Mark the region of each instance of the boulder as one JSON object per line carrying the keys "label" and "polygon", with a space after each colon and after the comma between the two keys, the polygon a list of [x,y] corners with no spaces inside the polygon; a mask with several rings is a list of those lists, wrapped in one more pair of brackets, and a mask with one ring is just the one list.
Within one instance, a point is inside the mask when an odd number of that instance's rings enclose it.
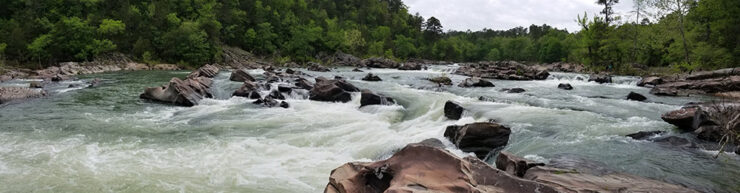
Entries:
{"label": "boulder", "polygon": [[140,96],[140,98],[170,104],[184,106],[192,106],[196,105],[204,98],[211,98],[212,96],[210,89],[212,83],[211,79],[204,77],[196,77],[183,80],[176,78],[172,78],[170,82],[166,85],[159,87],[147,88]]}
{"label": "boulder", "polygon": [[384,96],[380,94],[373,93],[372,91],[368,90],[362,90],[361,95],[361,107],[367,106],[370,105],[391,105],[395,104],[395,100],[389,97]]}
{"label": "boulder", "polygon": [[279,106],[283,108],[289,108],[290,106],[287,102],[283,101],[282,101]]}
{"label": "boulder", "polygon": [[400,64],[402,65],[397,68],[400,70],[422,70],[422,65],[418,63],[411,62],[407,62],[407,63]]}
{"label": "boulder", "polygon": [[371,73],[368,74],[364,77],[361,79],[364,81],[382,81],[382,79],[376,75],[375,75]]}
{"label": "boulder", "polygon": [[568,90],[573,90],[573,88],[570,84],[566,83],[560,83],[558,86],[559,89]]}
{"label": "boulder", "polygon": [[666,122],[676,126],[680,129],[689,132],[694,131],[693,124],[694,116],[698,108],[699,107],[685,107],[675,111],[667,112],[660,117]]}
{"label": "boulder", "polygon": [[331,60],[326,62],[330,62],[333,66],[358,66],[361,64],[362,60],[354,55],[348,54],[341,52],[337,52],[329,59]]}
{"label": "boulder", "polygon": [[310,95],[309,99],[317,101],[334,102],[347,102],[351,100],[351,92],[358,92],[359,89],[350,84],[343,80],[329,80],[322,77],[316,78],[316,83],[309,93]]}
{"label": "boulder", "polygon": [[285,100],[286,98],[281,92],[277,90],[272,90],[274,91],[271,91],[267,97],[280,100]]}
{"label": "boulder", "polygon": [[399,64],[396,62],[392,60],[385,58],[377,57],[373,57],[363,60],[362,59],[361,65],[365,67],[374,68],[398,68]]}
{"label": "boulder", "polygon": [[219,72],[221,70],[217,67],[213,65],[208,64],[201,67],[187,76],[189,78],[204,77],[208,78],[212,78],[216,76]]}
{"label": "boulder", "polygon": [[277,88],[279,92],[286,93],[291,93],[293,89],[294,88],[288,85],[283,84],[279,84]]}
{"label": "boulder", "polygon": [[464,109],[461,105],[453,101],[448,101],[445,103],[444,110],[444,115],[449,119],[455,120],[459,120],[461,117],[463,113]]}
{"label": "boulder", "polygon": [[736,67],[738,68],[729,68],[712,71],[707,71],[697,72],[687,76],[686,79],[689,80],[700,80],[727,77],[740,75],[740,67]]}
{"label": "boulder", "polygon": [[684,187],[642,177],[614,172],[610,172],[603,174],[585,172],[578,169],[565,169],[542,166],[537,166],[527,170],[524,179],[528,179],[543,184],[554,187],[559,192],[650,192],[692,193],[697,193],[699,192]]}
{"label": "boulder", "polygon": [[516,62],[512,61],[503,61],[499,62],[483,62],[466,64],[462,64],[455,73],[457,74],[469,76],[493,79],[512,80],[544,80],[549,76],[549,72],[547,70],[539,69]]}
{"label": "boulder", "polygon": [[650,93],[657,96],[678,96],[679,94],[678,89],[674,88],[662,87],[653,87],[655,88],[651,89]]}
{"label": "boulder", "polygon": [[645,77],[640,80],[637,85],[643,87],[649,85],[655,86],[663,83],[663,79],[660,77],[655,76],[651,76],[649,77]]}
{"label": "boulder", "polygon": [[250,75],[247,71],[240,69],[232,71],[232,72],[229,79],[232,81],[240,82],[251,81],[251,82],[256,81],[256,79]]}
{"label": "boulder", "polygon": [[258,99],[262,97],[258,91],[258,85],[250,81],[245,81],[241,87],[235,91],[232,95],[233,96],[243,97],[253,99]]}
{"label": "boulder", "polygon": [[442,85],[452,85],[452,82],[450,78],[445,76],[441,76],[439,77],[435,77],[426,79],[432,82],[436,83],[441,86]]}
{"label": "boulder", "polygon": [[506,172],[507,173],[519,177],[523,177],[527,170],[533,167],[540,166],[545,166],[545,164],[543,163],[536,162],[519,157],[505,151],[501,151],[498,155],[495,162],[496,168]]}
{"label": "boulder", "polygon": [[474,123],[461,126],[452,125],[447,127],[443,135],[464,152],[474,152],[478,158],[485,159],[489,154],[491,152],[497,149],[502,148],[507,145],[511,131],[510,129],[497,123],[485,122],[481,122],[477,123]]}
{"label": "boulder", "polygon": [[640,94],[634,92],[630,92],[627,96],[626,98],[627,100],[640,101],[644,101],[648,99],[644,96]]}
{"label": "boulder", "polygon": [[605,74],[591,74],[588,81],[591,82],[596,82],[600,84],[611,83],[612,83],[612,79],[611,75]]}
{"label": "boulder", "polygon": [[502,92],[513,93],[521,93],[526,92],[526,90],[522,88],[506,88],[501,90]]}
{"label": "boulder", "polygon": [[0,104],[3,104],[13,100],[25,99],[30,98],[36,98],[46,96],[46,92],[40,89],[25,88],[19,87],[0,87]]}
{"label": "boulder", "polygon": [[642,140],[647,139],[651,137],[660,135],[661,134],[666,133],[663,131],[642,131],[635,133],[626,135],[626,137],[629,137],[636,140]]}
{"label": "boulder", "polygon": [[409,144],[386,160],[368,163],[358,162],[347,163],[332,171],[324,193],[364,193],[395,192],[431,192],[470,193],[532,192],[549,193],[556,193],[553,189],[546,185],[535,183],[529,180],[524,180],[495,169],[478,159],[469,157],[461,159],[442,149],[421,144]]}
{"label": "boulder", "polygon": [[709,103],[707,104],[703,104],[698,107],[694,115],[692,125],[695,134],[697,134],[697,138],[704,140],[715,142],[720,142],[724,136],[734,137],[740,132],[740,103]]}
{"label": "boulder", "polygon": [[271,97],[268,96],[263,99],[258,99],[252,103],[254,104],[258,104],[263,106],[264,107],[270,108],[275,107],[281,105],[281,103]]}
{"label": "boulder", "polygon": [[295,86],[304,89],[309,90],[313,89],[313,84],[307,80],[303,78],[300,78],[296,80]]}
{"label": "boulder", "polygon": [[457,86],[461,87],[495,87],[495,85],[491,82],[480,78],[476,78],[475,77],[471,78],[468,78],[466,79]]}
{"label": "boulder", "polygon": [[310,62],[306,65],[308,65],[307,70],[311,71],[322,72],[328,72],[332,70],[319,64],[314,62]]}

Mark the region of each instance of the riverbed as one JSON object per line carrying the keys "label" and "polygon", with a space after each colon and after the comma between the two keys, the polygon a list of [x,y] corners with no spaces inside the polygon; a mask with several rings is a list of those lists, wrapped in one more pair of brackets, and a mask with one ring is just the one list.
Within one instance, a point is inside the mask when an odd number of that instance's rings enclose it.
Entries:
{"label": "riverbed", "polygon": [[[714,159],[717,152],[691,148],[682,148],[628,138],[623,135],[643,131],[664,130],[670,135],[685,136],[660,119],[660,114],[680,108],[685,103],[713,100],[709,97],[660,97],[649,94],[649,88],[635,86],[640,77],[614,77],[614,83],[602,84],[587,81],[588,75],[569,73],[552,73],[546,81],[516,81],[490,80],[497,86],[490,88],[462,88],[455,86],[441,87],[423,79],[448,75],[457,85],[467,77],[452,74],[458,66],[432,66],[424,71],[401,71],[393,69],[376,69],[353,73],[351,68],[341,68],[328,72],[305,72],[313,76],[342,76],[357,87],[370,90],[394,98],[398,105],[360,107],[359,92],[347,103],[333,103],[310,101],[298,93],[287,97],[290,108],[266,108],[252,104],[252,100],[230,96],[242,83],[228,81],[230,72],[224,70],[214,80],[214,99],[205,99],[195,107],[176,107],[144,101],[138,98],[144,88],[163,85],[172,77],[186,77],[187,71],[145,71],[109,73],[80,76],[78,81],[65,81],[47,86],[48,97],[0,105],[0,192],[322,192],[332,169],[353,161],[374,161],[386,158],[407,144],[430,138],[438,138],[446,142],[449,150],[460,156],[466,156],[442,137],[446,126],[493,120],[512,128],[512,134],[505,150],[529,159],[546,162],[550,158],[561,156],[577,157],[603,163],[612,170],[683,185],[704,192],[732,192],[740,189],[740,157],[731,152]],[[444,103],[449,100],[458,101],[466,110],[461,120],[448,120],[443,114]],[[103,83],[95,88],[67,87],[96,78],[102,79]],[[648,96],[647,102],[624,100],[630,91]],[[359,80],[369,72],[378,75],[383,82],[367,82]],[[0,84],[0,86],[26,86],[27,80],[18,80]],[[505,93],[498,90],[515,87],[526,89],[525,93]],[[556,88],[559,83],[569,83],[576,89],[568,91]],[[250,70],[251,74],[259,78],[263,70]]]}

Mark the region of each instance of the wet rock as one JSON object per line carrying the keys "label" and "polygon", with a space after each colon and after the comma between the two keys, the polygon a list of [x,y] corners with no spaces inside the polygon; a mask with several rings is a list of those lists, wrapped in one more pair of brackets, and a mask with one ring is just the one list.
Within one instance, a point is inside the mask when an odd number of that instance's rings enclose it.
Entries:
{"label": "wet rock", "polygon": [[383,80],[379,77],[371,73],[367,74],[364,78],[361,79],[364,81],[381,81]]}
{"label": "wet rock", "polygon": [[670,184],[637,176],[613,172],[602,174],[595,174],[582,171],[578,169],[565,169],[542,166],[539,166],[528,169],[523,179],[528,179],[542,184],[546,184],[553,187],[559,192],[655,192],[690,193],[699,193],[696,191],[677,185]]}
{"label": "wet rock", "polygon": [[363,60],[362,59],[361,65],[366,67],[373,68],[398,68],[399,64],[396,62],[392,60],[385,58],[377,57],[373,57]]}
{"label": "wet rock", "polygon": [[278,85],[278,91],[284,93],[291,93],[293,89],[293,88],[288,85],[287,85],[282,84]]}
{"label": "wet rock", "polygon": [[740,132],[740,103],[707,103],[699,106],[694,114],[692,126],[695,129],[693,133],[697,134],[697,138],[704,140],[715,142],[720,142],[724,136],[737,136],[736,132]]}
{"label": "wet rock", "polygon": [[661,118],[666,122],[676,126],[680,129],[684,131],[690,132],[696,130],[693,127],[693,120],[697,110],[697,107],[688,107],[669,112],[662,115]]}
{"label": "wet rock", "polygon": [[573,90],[573,88],[570,84],[566,83],[560,83],[558,86],[559,89],[568,90]]}
{"label": "wet rock", "polygon": [[289,108],[290,106],[287,102],[283,101],[282,101],[279,106],[283,108]]}
{"label": "wet rock", "polygon": [[30,83],[29,88],[42,88],[44,87],[44,83],[40,81],[33,81],[31,82]]}
{"label": "wet rock", "polygon": [[56,74],[58,75],[53,75],[55,76],[51,77],[51,81],[56,82],[69,80],[69,77],[62,75]]}
{"label": "wet rock", "polygon": [[148,70],[150,69],[148,65],[140,63],[130,62],[128,63],[126,63],[123,69],[126,70],[133,71],[144,70]]}
{"label": "wet rock", "polygon": [[96,78],[92,80],[89,83],[88,88],[92,88],[100,86],[102,84],[102,80],[100,78]]}
{"label": "wet rock", "polygon": [[501,90],[502,92],[513,93],[521,93],[526,92],[526,90],[521,88],[506,88]]}
{"label": "wet rock", "polygon": [[485,96],[481,96],[477,99],[480,101],[493,102],[497,101],[494,98]]}
{"label": "wet rock", "polygon": [[447,127],[443,135],[464,152],[474,152],[478,158],[485,159],[489,153],[497,149],[502,148],[507,145],[511,131],[510,129],[497,123],[485,122],[481,122],[477,123],[474,123],[461,126],[452,125]]}
{"label": "wet rock", "polygon": [[462,75],[492,79],[513,80],[544,80],[549,76],[549,72],[546,70],[539,69],[516,62],[512,61],[502,61],[500,62],[485,62],[466,64],[462,64],[455,73]]}
{"label": "wet rock", "polygon": [[475,77],[471,78],[468,78],[466,79],[457,86],[461,87],[495,87],[495,85],[491,82],[480,78],[476,78]]}
{"label": "wet rock", "polygon": [[319,64],[314,62],[309,62],[308,65],[307,70],[311,71],[322,72],[328,72],[332,70]]}
{"label": "wet rock", "polygon": [[652,94],[667,96],[681,96],[693,94],[711,94],[729,92],[740,91],[740,68],[732,68],[728,69],[723,69],[714,71],[698,72],[688,75],[678,75],[675,77],[664,78],[662,83],[655,86],[651,91]]}
{"label": "wet rock", "polygon": [[676,146],[691,147],[695,146],[691,141],[685,138],[676,136],[667,136],[665,137],[661,137],[653,140],[653,142],[662,143],[667,144],[672,146]]}
{"label": "wet rock", "polygon": [[304,89],[309,90],[313,89],[313,84],[307,80],[303,78],[300,78],[296,80],[295,86]]}
{"label": "wet rock", "polygon": [[268,96],[263,99],[258,99],[252,103],[254,104],[258,104],[263,106],[264,107],[270,108],[278,106],[282,104],[276,100]]}
{"label": "wet rock", "polygon": [[363,71],[358,68],[355,68],[351,71],[356,72],[365,72]]}
{"label": "wet rock", "polygon": [[442,149],[446,148],[446,147],[443,142],[436,138],[429,138],[431,139],[427,139],[420,142],[417,144],[421,145],[438,148]]}
{"label": "wet rock", "polygon": [[627,100],[640,101],[644,101],[648,99],[644,96],[640,94],[634,92],[630,92],[627,96]]}
{"label": "wet rock", "polygon": [[241,87],[235,91],[232,95],[233,96],[243,97],[253,99],[258,99],[262,97],[258,91],[258,85],[250,81],[245,81]]}
{"label": "wet rock", "polygon": [[358,92],[359,89],[343,80],[329,80],[323,77],[316,78],[316,83],[309,93],[310,95],[309,99],[317,101],[334,102],[347,102],[351,100],[351,92]]}
{"label": "wet rock", "polygon": [[404,63],[399,67],[397,68],[400,70],[422,70],[422,65],[418,63],[410,62],[406,62],[408,63]]}
{"label": "wet rock", "polygon": [[498,155],[495,162],[496,168],[506,172],[507,173],[519,177],[523,177],[528,169],[538,166],[545,166],[545,163],[540,163],[522,158],[505,151],[501,151]]}
{"label": "wet rock", "polygon": [[370,105],[391,105],[395,104],[395,100],[389,97],[384,96],[380,94],[373,93],[372,91],[368,90],[362,90],[361,95],[361,107],[367,106]]}
{"label": "wet rock", "polygon": [[285,100],[286,99],[284,95],[279,91],[277,90],[273,90],[273,92],[272,90],[268,96],[270,98],[281,100]]}
{"label": "wet rock", "polygon": [[639,86],[643,87],[649,85],[655,86],[663,83],[663,79],[660,77],[655,76],[651,76],[649,77],[645,77],[640,80],[640,82],[638,82],[637,86]]}
{"label": "wet rock", "polygon": [[655,88],[651,89],[650,93],[657,96],[679,96],[678,89],[673,88],[669,88],[653,87]]}
{"label": "wet rock", "polygon": [[626,135],[626,136],[636,140],[642,140],[665,133],[664,131],[639,131],[641,132]]}
{"label": "wet rock", "polygon": [[612,83],[612,79],[611,75],[605,74],[591,74],[589,80],[587,81],[592,82],[596,82],[600,84],[611,83]]}
{"label": "wet rock", "polygon": [[453,101],[448,101],[445,103],[444,110],[444,115],[449,119],[455,120],[459,120],[461,117],[464,110],[464,108],[459,104]]}
{"label": "wet rock", "polygon": [[190,78],[202,77],[211,78],[215,77],[219,72],[220,70],[218,67],[213,65],[208,64],[201,67],[197,70],[188,75],[187,77]]}
{"label": "wet rock", "polygon": [[289,68],[285,70],[285,73],[290,74],[294,74],[296,71],[292,69]]}
{"label": "wet rock", "polygon": [[0,104],[3,104],[13,100],[18,100],[22,99],[35,98],[46,96],[46,92],[40,89],[25,88],[19,87],[0,87]]}
{"label": "wet rock", "polygon": [[429,78],[426,80],[432,81],[430,82],[436,83],[441,86],[442,85],[452,85],[452,82],[450,78],[445,76],[442,76],[438,77]]}
{"label": "wet rock", "polygon": [[246,71],[242,69],[237,69],[239,70],[234,70],[230,76],[229,80],[239,82],[251,81],[252,82],[257,80],[253,77]]}
{"label": "wet rock", "polygon": [[8,75],[0,75],[0,82],[3,82],[8,81],[13,79],[14,78]]}
{"label": "wet rock", "polygon": [[[201,77],[195,77],[183,80],[176,78],[172,78],[170,82],[166,85],[159,87],[147,88],[144,93],[140,95],[140,98],[170,104],[184,106],[192,106],[196,105],[204,98],[211,98],[212,96],[210,89],[212,82],[211,78]],[[211,72],[201,73],[205,76]]]}
{"label": "wet rock", "polygon": [[531,181],[518,178],[495,169],[489,165],[475,158],[468,157],[462,159],[442,149],[421,144],[410,144],[386,160],[369,163],[355,162],[348,163],[333,170],[328,183],[324,191],[326,193],[367,193],[390,192],[435,192],[466,193],[470,192],[481,193],[527,192],[554,193],[555,191],[547,185],[535,183]]}

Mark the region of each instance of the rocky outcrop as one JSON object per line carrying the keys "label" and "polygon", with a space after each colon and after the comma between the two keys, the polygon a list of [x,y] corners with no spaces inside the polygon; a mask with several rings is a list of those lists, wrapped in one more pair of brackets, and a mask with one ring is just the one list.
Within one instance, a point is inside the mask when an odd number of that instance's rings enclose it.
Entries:
{"label": "rocky outcrop", "polygon": [[400,64],[390,59],[378,57],[373,57],[363,60],[362,60],[361,64],[363,67],[376,68],[398,68]]}
{"label": "rocky outcrop", "polygon": [[434,83],[437,83],[439,86],[444,85],[452,85],[452,81],[449,77],[443,76],[439,76],[441,77],[435,77],[426,79]]}
{"label": "rocky outcrop", "polygon": [[0,87],[0,104],[3,104],[13,100],[25,99],[32,98],[36,98],[46,96],[46,92],[40,89],[36,89],[17,87]]}
{"label": "rocky outcrop", "polygon": [[650,77],[645,77],[640,80],[637,85],[638,86],[649,86],[647,85],[655,86],[663,83],[663,79],[661,77],[653,76],[648,76]]}
{"label": "rocky outcrop", "polygon": [[556,72],[573,72],[580,73],[585,72],[585,66],[581,64],[576,64],[559,62],[557,63],[545,64],[541,64],[537,66],[538,68],[542,69],[546,69],[547,71]]}
{"label": "rocky outcrop", "polygon": [[203,77],[210,78],[214,78],[220,71],[220,70],[217,66],[208,64],[206,64],[188,75],[187,77],[190,78]]}
{"label": "rocky outcrop", "polygon": [[589,77],[588,81],[591,82],[596,82],[600,84],[611,83],[612,83],[612,76],[608,74],[591,74]]}
{"label": "rocky outcrop", "polygon": [[727,69],[723,69],[714,71],[701,72],[697,72],[693,74],[680,76],[671,79],[665,78],[660,78],[662,79],[661,83],[656,85],[651,91],[651,94],[666,96],[684,96],[694,94],[710,94],[734,92],[740,91],[740,68],[731,68]]}
{"label": "rocky outcrop", "polygon": [[502,148],[507,145],[511,131],[510,129],[497,123],[485,122],[481,122],[477,123],[473,123],[462,126],[453,125],[446,128],[444,135],[447,138],[460,149],[465,152],[474,152],[478,158],[485,159],[489,154],[491,152],[497,149]]}
{"label": "rocky outcrop", "polygon": [[309,62],[307,65],[307,70],[311,71],[322,72],[328,72],[332,70],[319,64],[314,62]]}
{"label": "rocky outcrop", "polygon": [[395,100],[391,97],[387,97],[383,95],[375,93],[369,90],[362,90],[361,94],[361,98],[360,103],[361,101],[361,107],[367,106],[370,105],[391,105],[395,104]]}
{"label": "rocky outcrop", "polygon": [[733,140],[733,133],[737,133],[740,132],[740,103],[707,103],[705,104],[701,104],[688,106],[678,110],[672,111],[662,115],[662,119],[667,122],[677,126],[679,129],[696,134],[697,138],[709,141],[720,142],[724,135],[730,136],[730,143],[738,143]]}
{"label": "rocky outcrop", "polygon": [[559,89],[568,90],[573,90],[573,88],[570,84],[566,83],[560,83],[558,86]]}
{"label": "rocky outcrop", "polygon": [[364,81],[382,81],[382,79],[376,75],[375,75],[371,73],[368,74],[364,77],[361,79]]}
{"label": "rocky outcrop", "polygon": [[693,119],[698,107],[694,106],[688,106],[690,107],[685,107],[678,110],[671,111],[664,114],[661,117],[664,121],[671,124],[676,126],[680,129],[684,131],[690,132],[694,130],[693,125]]}
{"label": "rocky outcrop", "polygon": [[232,74],[231,74],[229,79],[232,81],[241,82],[249,81],[252,82],[256,80],[255,78],[251,76],[248,72],[242,69],[240,69],[232,71]]}
{"label": "rocky outcrop", "polygon": [[512,80],[545,80],[549,75],[548,71],[535,68],[536,67],[528,66],[512,61],[507,61],[505,62],[484,62],[469,64],[464,64],[454,73],[469,76],[493,79]]}
{"label": "rocky outcrop", "polygon": [[631,92],[627,95],[626,99],[628,100],[639,101],[643,101],[647,100],[647,96],[646,98],[645,96],[638,93],[632,92]]}
{"label": "rocky outcrop", "polygon": [[528,180],[518,178],[496,169],[475,158],[469,157],[461,159],[442,149],[422,144],[409,144],[386,160],[368,163],[358,162],[347,163],[337,168],[332,171],[324,193],[367,193],[390,192],[431,192],[468,193],[490,193],[525,192],[556,193],[551,187]]}
{"label": "rocky outcrop", "polygon": [[360,91],[357,87],[343,80],[338,79],[330,80],[323,77],[318,77],[320,78],[316,78],[316,82],[314,86],[310,91],[310,100],[330,102],[347,102],[351,100],[351,92],[358,92]]}
{"label": "rocky outcrop", "polygon": [[140,98],[170,104],[184,106],[192,106],[196,105],[204,98],[211,98],[212,96],[210,89],[212,82],[211,78],[203,77],[195,77],[182,80],[178,78],[172,78],[170,82],[166,85],[159,87],[147,88],[140,96]]}
{"label": "rocky outcrop", "polygon": [[495,85],[491,82],[480,78],[472,77],[473,78],[468,78],[466,79],[457,86],[461,87],[495,87]]}
{"label": "rocky outcrop", "polygon": [[448,101],[445,103],[444,110],[444,115],[449,119],[455,120],[459,120],[461,117],[464,111],[464,108],[459,104],[453,101]]}
{"label": "rocky outcrop", "polygon": [[400,70],[408,70],[406,71],[413,70],[422,70],[423,66],[421,64],[413,62],[407,62],[402,64],[397,68]]}
{"label": "rocky outcrop", "polygon": [[225,46],[221,46],[221,61],[220,65],[225,66],[229,66],[235,69],[256,69],[262,66],[267,64],[266,62],[257,60],[252,54],[240,48],[236,47]]}

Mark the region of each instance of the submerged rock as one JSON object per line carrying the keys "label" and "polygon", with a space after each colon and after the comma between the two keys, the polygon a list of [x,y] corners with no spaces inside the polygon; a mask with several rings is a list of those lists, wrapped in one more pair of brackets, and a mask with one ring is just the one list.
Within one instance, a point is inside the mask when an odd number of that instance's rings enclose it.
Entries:
{"label": "submerged rock", "polygon": [[368,74],[364,77],[361,79],[364,81],[382,81],[382,79],[376,75],[375,75],[371,73]]}
{"label": "submerged rock", "polygon": [[564,83],[560,83],[558,86],[559,89],[567,90],[571,90],[575,89],[570,85],[572,84]]}
{"label": "submerged rock", "polygon": [[644,96],[640,94],[634,92],[630,92],[627,96],[627,100],[640,101],[644,101],[648,99]]}
{"label": "submerged rock", "polygon": [[444,110],[444,115],[449,119],[455,120],[459,120],[461,117],[464,110],[464,108],[459,104],[453,101],[448,101],[445,103]]}
{"label": "submerged rock", "polygon": [[363,71],[358,68],[355,68],[351,71],[356,72],[365,72]]}
{"label": "submerged rock", "polygon": [[457,86],[461,87],[495,87],[495,85],[491,82],[480,78],[476,78],[475,77],[471,78],[468,78],[466,79]]}
{"label": "submerged rock", "polygon": [[368,90],[362,90],[361,94],[361,98],[360,103],[361,101],[361,107],[367,106],[370,105],[391,105],[395,104],[395,100],[389,97],[374,93],[372,91]]}
{"label": "submerged rock", "polygon": [[474,152],[478,158],[485,159],[489,154],[491,152],[498,148],[502,148],[507,145],[511,131],[510,129],[497,123],[485,122],[479,122],[465,125],[463,126],[452,125],[447,127],[443,135],[464,152]]}
{"label": "submerged rock", "polygon": [[250,75],[247,71],[241,69],[233,71],[229,79],[232,81],[240,82],[251,81],[256,81],[256,79]]}
{"label": "submerged rock", "polygon": [[13,100],[25,99],[32,98],[36,98],[46,96],[46,92],[40,89],[36,89],[17,87],[0,87],[0,104],[6,103]]}
{"label": "submerged rock", "polygon": [[642,140],[665,133],[664,131],[639,131],[641,132],[626,135],[626,136],[636,140]]}
{"label": "submerged rock", "polygon": [[159,87],[147,88],[144,93],[140,95],[140,98],[171,104],[183,106],[192,106],[196,105],[204,98],[211,98],[212,96],[210,89],[212,83],[211,79],[204,77],[196,77],[183,80],[176,78],[172,78],[170,82],[166,85]]}
{"label": "submerged rock", "polygon": [[502,92],[513,93],[521,93],[526,92],[526,90],[521,88],[505,88],[501,90]]}

